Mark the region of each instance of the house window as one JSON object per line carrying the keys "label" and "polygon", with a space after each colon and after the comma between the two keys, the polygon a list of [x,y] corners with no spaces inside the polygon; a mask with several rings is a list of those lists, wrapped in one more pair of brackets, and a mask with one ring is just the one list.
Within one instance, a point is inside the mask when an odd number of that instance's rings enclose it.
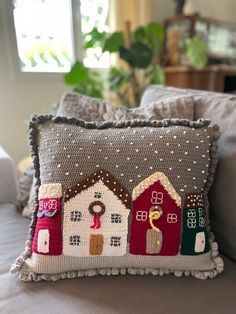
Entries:
{"label": "house window", "polygon": [[72,211],[70,215],[70,220],[73,221],[81,221],[82,215],[83,214],[79,211]]}
{"label": "house window", "polygon": [[199,226],[201,227],[205,227],[205,221],[204,217],[199,217]]}
{"label": "house window", "polygon": [[114,223],[121,223],[122,221],[121,215],[119,214],[111,214],[111,222]]}
{"label": "house window", "polygon": [[196,216],[196,210],[194,209],[189,209],[187,213],[187,227],[190,228],[196,228],[197,221]]}
{"label": "house window", "polygon": [[136,212],[136,220],[139,221],[146,221],[148,217],[148,213],[145,211],[140,211],[140,210]]}
{"label": "house window", "polygon": [[167,223],[177,223],[177,214],[173,213],[169,213],[167,216]]}
{"label": "house window", "polygon": [[81,241],[80,239],[80,236],[78,235],[72,235],[74,236],[70,236],[69,240],[69,244],[74,246],[76,246],[74,245],[79,246]]}
{"label": "house window", "polygon": [[112,238],[111,236],[110,242],[110,246],[118,247],[121,246],[121,237],[117,237],[113,236]]}
{"label": "house window", "polygon": [[95,192],[94,194],[94,198],[100,199],[101,197],[102,199],[102,194],[99,192]]}
{"label": "house window", "polygon": [[163,194],[162,192],[152,191],[151,203],[154,204],[162,204],[163,202]]}

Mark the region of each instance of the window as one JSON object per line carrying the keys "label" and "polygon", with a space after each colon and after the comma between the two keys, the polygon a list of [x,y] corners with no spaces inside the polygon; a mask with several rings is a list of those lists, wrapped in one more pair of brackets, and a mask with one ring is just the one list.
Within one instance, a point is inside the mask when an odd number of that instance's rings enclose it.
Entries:
{"label": "window", "polygon": [[20,64],[20,68],[22,72],[67,72],[70,70],[71,64],[74,58],[72,34],[71,2],[67,0],[14,0],[14,6],[13,13],[16,36],[18,53]]}
{"label": "window", "polygon": [[113,236],[112,238],[111,236],[110,242],[110,246],[118,247],[121,246],[121,237],[119,237]]}
{"label": "window", "polygon": [[163,194],[162,192],[152,191],[151,203],[154,204],[162,204],[163,202]]}
{"label": "window", "polygon": [[[104,32],[102,31],[108,32],[109,28],[107,24],[108,13],[109,9],[109,0],[80,0],[81,22],[81,27],[83,36],[84,35],[92,31],[94,27],[98,27],[97,28],[99,32]],[[87,49],[85,56],[84,61],[85,66],[89,67],[98,68],[108,68],[110,64],[110,54],[107,52],[103,53],[101,47],[91,48]]]}
{"label": "window", "polygon": [[102,196],[103,195],[99,192],[95,192],[94,194],[94,198],[100,199]]}
{"label": "window", "polygon": [[82,213],[78,211],[72,211],[70,216],[70,220],[73,221],[81,221],[82,215]]}
{"label": "window", "polygon": [[13,2],[13,19],[16,37],[17,49],[17,65],[20,65],[20,72],[63,73],[68,72],[76,58],[84,59],[84,63],[87,67],[108,68],[110,64],[109,57],[109,53],[102,53],[101,47],[88,48],[84,56],[83,45],[83,35],[89,32],[95,27],[100,31],[108,32],[107,20],[109,7],[109,0],[8,0]]}
{"label": "window", "polygon": [[204,217],[199,217],[199,226],[201,227],[205,227],[205,221]]}
{"label": "window", "polygon": [[177,214],[173,213],[169,213],[167,216],[167,223],[177,223]]}
{"label": "window", "polygon": [[194,209],[189,209],[187,213],[188,218],[187,219],[187,224],[188,228],[196,228],[197,221],[196,218],[196,210]]}
{"label": "window", "polygon": [[69,240],[69,244],[74,246],[76,246],[74,245],[79,246],[81,241],[80,239],[80,236],[78,235],[72,235],[74,236],[70,236]]}
{"label": "window", "polygon": [[119,214],[111,214],[111,222],[114,223],[121,223],[122,221],[121,215]]}
{"label": "window", "polygon": [[146,221],[148,217],[148,213],[145,211],[140,211],[140,210],[136,212],[136,220],[139,221]]}

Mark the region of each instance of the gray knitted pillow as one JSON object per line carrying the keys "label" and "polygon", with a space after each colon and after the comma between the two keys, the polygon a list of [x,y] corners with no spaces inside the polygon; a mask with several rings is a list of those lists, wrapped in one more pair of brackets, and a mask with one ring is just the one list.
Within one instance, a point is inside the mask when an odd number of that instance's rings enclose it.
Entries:
{"label": "gray knitted pillow", "polygon": [[183,97],[178,97],[172,100],[158,101],[151,103],[147,106],[130,109],[123,107],[116,107],[104,100],[92,98],[87,96],[72,92],[66,92],[62,98],[57,114],[57,116],[76,117],[74,118],[82,119],[89,122],[98,121],[120,121],[136,119],[141,119],[160,120],[166,118],[183,118],[193,120],[193,101],[191,96]]}
{"label": "gray knitted pillow", "polygon": [[18,272],[21,279],[25,281],[56,280],[62,278],[71,278],[103,274],[164,274],[173,273],[177,276],[190,275],[203,279],[214,277],[223,270],[223,261],[218,255],[218,248],[210,229],[208,221],[208,206],[207,193],[212,183],[216,162],[216,143],[219,136],[218,126],[208,128],[209,122],[205,120],[193,121],[176,119],[157,121],[137,120],[121,122],[92,123],[81,120],[47,116],[34,117],[30,125],[30,139],[34,164],[37,190],[37,204],[26,245],[26,249],[12,266],[11,271]]}

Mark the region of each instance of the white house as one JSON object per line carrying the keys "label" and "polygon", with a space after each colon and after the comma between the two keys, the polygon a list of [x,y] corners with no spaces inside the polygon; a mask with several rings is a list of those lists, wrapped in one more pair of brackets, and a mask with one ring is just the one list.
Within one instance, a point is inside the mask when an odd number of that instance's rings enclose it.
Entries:
{"label": "white house", "polygon": [[131,198],[129,194],[115,178],[108,172],[104,170],[99,170],[91,175],[87,178],[66,190],[64,204],[63,231],[63,254],[67,256],[121,256],[127,253],[128,218],[130,209]]}

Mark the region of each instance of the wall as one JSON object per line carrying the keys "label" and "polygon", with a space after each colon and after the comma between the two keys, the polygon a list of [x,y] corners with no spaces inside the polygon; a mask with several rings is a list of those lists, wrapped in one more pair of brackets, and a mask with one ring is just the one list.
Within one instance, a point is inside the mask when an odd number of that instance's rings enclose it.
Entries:
{"label": "wall", "polygon": [[9,34],[8,30],[6,9],[4,5],[4,1],[0,1],[0,145],[18,162],[24,157],[29,154],[27,135],[27,121],[33,113],[43,113],[47,112],[49,105],[59,100],[62,94],[68,87],[64,86],[62,78],[46,79],[40,79],[36,80],[31,77],[30,79],[21,79],[14,76],[11,70],[12,66],[12,62],[9,45]]}
{"label": "wall", "polygon": [[[193,5],[195,10],[205,17],[217,19],[224,21],[236,22],[236,14],[235,16],[236,8],[236,0],[192,0]],[[175,0],[154,0],[154,5],[153,16],[154,20],[161,21],[165,18],[169,16],[174,16]]]}

